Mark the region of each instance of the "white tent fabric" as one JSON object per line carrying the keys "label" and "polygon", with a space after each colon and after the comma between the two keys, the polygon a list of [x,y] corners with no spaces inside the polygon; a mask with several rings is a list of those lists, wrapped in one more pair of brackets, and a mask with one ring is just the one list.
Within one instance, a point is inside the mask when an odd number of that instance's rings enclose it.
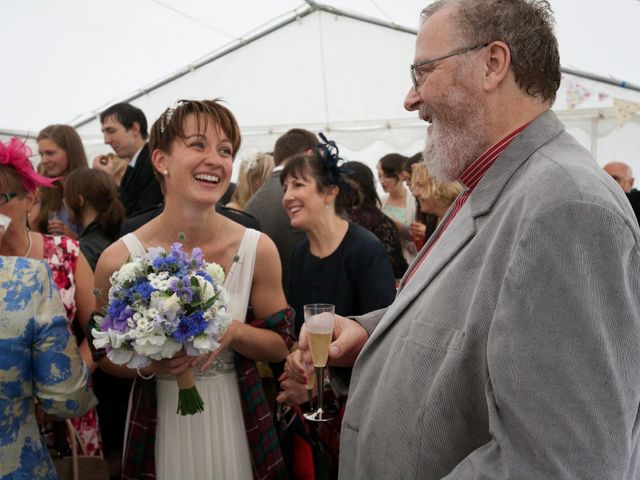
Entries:
{"label": "white tent fabric", "polygon": [[[103,143],[95,116],[109,104],[129,99],[146,112],[150,124],[162,110],[179,98],[223,97],[237,116],[243,131],[244,146],[270,151],[277,136],[295,125],[323,132],[338,142],[345,157],[374,163],[381,155],[394,150],[408,155],[420,150],[425,138],[425,126],[413,114],[402,110],[402,100],[409,86],[408,65],[412,61],[418,13],[428,0],[332,0],[321,6],[309,0],[238,0],[231,2],[192,0],[63,0],[59,2],[25,0],[3,4],[3,27],[0,31],[0,50],[4,66],[0,81],[0,135],[5,137],[14,133],[33,136],[49,123],[67,123],[78,126],[89,156],[110,150]],[[578,0],[553,0],[563,66],[640,84],[640,63],[635,62],[632,46],[637,42],[635,26],[640,16],[640,3],[636,0],[602,0],[586,4]],[[615,159],[629,162],[640,173],[638,114],[622,127],[617,124],[614,97],[640,102],[640,93],[566,75],[555,107],[573,134],[603,163]],[[565,92],[569,84],[576,81],[592,95],[574,109],[569,109]]]}

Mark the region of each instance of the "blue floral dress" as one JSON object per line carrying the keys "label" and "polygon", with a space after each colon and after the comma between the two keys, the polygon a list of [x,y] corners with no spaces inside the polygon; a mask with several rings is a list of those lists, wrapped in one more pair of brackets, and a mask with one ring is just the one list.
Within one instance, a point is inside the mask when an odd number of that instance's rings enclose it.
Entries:
{"label": "blue floral dress", "polygon": [[36,399],[47,413],[63,417],[79,416],[97,403],[95,397],[88,387],[88,371],[81,358],[67,326],[67,320],[59,293],[44,262],[24,258],[0,256],[0,479],[57,479],[51,459],[40,435],[35,416],[35,405]]}

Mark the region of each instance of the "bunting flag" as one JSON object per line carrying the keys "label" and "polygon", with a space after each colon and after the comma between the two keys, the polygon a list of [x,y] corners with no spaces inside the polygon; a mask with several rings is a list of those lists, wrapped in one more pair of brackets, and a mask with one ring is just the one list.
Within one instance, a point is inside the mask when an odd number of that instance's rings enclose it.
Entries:
{"label": "bunting flag", "polygon": [[566,92],[567,101],[567,105],[569,109],[574,109],[582,103],[591,96],[591,91],[577,82],[572,80],[567,83]]}
{"label": "bunting flag", "polygon": [[610,96],[606,93],[602,92],[598,92],[598,100],[601,102],[609,98]]}
{"label": "bunting flag", "polygon": [[634,117],[640,110],[640,103],[636,102],[618,99],[614,97],[613,102],[615,108],[619,126],[623,127],[622,126]]}

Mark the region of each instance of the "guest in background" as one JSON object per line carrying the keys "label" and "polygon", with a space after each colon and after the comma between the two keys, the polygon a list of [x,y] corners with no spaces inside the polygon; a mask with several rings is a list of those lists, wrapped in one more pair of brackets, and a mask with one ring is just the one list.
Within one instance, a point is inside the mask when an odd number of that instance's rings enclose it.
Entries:
{"label": "guest in background", "polygon": [[[0,317],[2,321],[0,332],[0,437],[0,479],[54,479],[58,478],[38,426],[35,413],[37,403],[46,413],[60,417],[70,417],[83,414],[98,403],[88,386],[88,371],[68,330],[65,312],[60,296],[45,263],[41,261],[16,257],[0,256]],[[4,202],[7,197],[0,197],[0,202]]]}
{"label": "guest in background", "polygon": [[249,150],[240,161],[240,168],[235,189],[232,195],[231,200],[226,206],[240,211],[244,211],[245,205],[256,191],[263,185],[271,173],[274,167],[274,160],[272,155],[254,150]]}
{"label": "guest in background", "polygon": [[415,220],[416,207],[415,202],[412,196],[405,186],[401,178],[401,174],[407,157],[395,153],[383,156],[377,164],[377,169],[378,175],[382,188],[386,194],[382,199],[382,211],[394,221],[398,230],[403,248],[403,254],[408,262],[411,262],[417,253],[417,249],[412,240],[409,229],[410,223]]}
{"label": "guest in background", "polygon": [[38,148],[41,159],[40,166],[45,177],[56,178],[55,186],[58,188],[47,188],[39,190],[39,201],[32,210],[29,217],[29,225],[33,231],[55,235],[62,235],[76,239],[81,231],[81,227],[71,222],[63,202],[63,194],[62,179],[69,173],[78,168],[88,166],[83,144],[78,134],[72,126],[56,124],[45,127],[37,136]]}
{"label": "guest in background", "polygon": [[[415,217],[409,226],[409,230],[414,243],[419,251],[424,244],[425,235],[427,231],[431,232],[436,229],[437,219],[435,215],[422,212],[420,208],[418,198],[414,196],[416,207]],[[414,166],[423,162],[422,152],[418,152],[408,159],[405,163],[403,167],[402,177],[408,189],[413,193],[411,178]]]}
{"label": "guest in background", "polygon": [[113,153],[106,153],[108,154],[99,155],[94,158],[92,164],[92,168],[102,170],[109,174],[114,180],[117,186],[119,186],[126,171],[128,164],[128,160],[117,156]]}
{"label": "guest in background", "polygon": [[[28,257],[45,261],[49,266],[66,310],[68,326],[78,339],[80,352],[85,363],[90,369],[94,368],[87,340],[83,338],[81,325],[86,325],[95,303],[93,293],[94,280],[92,271],[87,261],[81,252],[77,241],[66,236],[54,236],[32,232],[27,228],[27,214],[34,204],[38,187],[44,192],[53,186],[57,180],[41,176],[35,172],[29,158],[31,150],[17,138],[13,138],[7,145],[0,144],[0,192],[2,192],[0,212],[11,220],[0,241],[0,255]],[[74,425],[82,437],[88,455],[101,455],[101,442],[96,412],[92,408],[83,417],[73,420]],[[77,319],[77,324],[72,323]]]}
{"label": "guest in background", "polygon": [[[329,142],[317,147],[314,155],[301,155],[291,158],[280,174],[284,191],[283,204],[291,220],[291,225],[304,231],[307,238],[293,249],[291,258],[289,283],[286,291],[288,303],[296,310],[296,334],[304,322],[303,305],[313,303],[334,303],[336,313],[343,315],[357,315],[361,312],[383,308],[390,304],[395,296],[394,274],[389,256],[382,242],[370,231],[345,219],[344,214],[349,204],[348,192],[354,189],[344,175],[346,168],[339,166],[340,161],[335,143]],[[308,425],[313,435],[317,435],[331,457],[332,478],[336,475],[339,450],[340,413],[323,431],[315,432],[314,426]],[[307,401],[306,383],[297,383],[287,374],[280,377],[282,390],[277,399],[279,402],[294,405]],[[291,439],[293,454],[289,462],[290,470],[297,471],[302,460],[310,457],[307,444]],[[333,402],[342,413],[350,378],[350,369],[341,372],[341,382],[336,386],[340,393]],[[303,369],[299,354],[294,348],[286,360],[290,368]],[[296,422],[303,421],[298,411]]]}
{"label": "guest in background", "polygon": [[425,164],[421,163],[413,166],[412,177],[412,191],[418,200],[421,212],[435,217],[435,221],[431,227],[424,232],[424,243],[428,240],[433,233],[453,202],[463,189],[463,186],[458,181],[446,182],[440,182],[430,175]]}
{"label": "guest in background", "polygon": [[[80,168],[72,172],[64,179],[64,199],[69,211],[71,219],[85,228],[78,239],[81,250],[94,270],[101,253],[112,243],[119,238],[120,229],[125,217],[125,208],[118,199],[117,187],[112,177],[104,171],[99,169]],[[129,393],[132,385],[132,380],[110,375],[99,368],[94,371],[92,378],[94,391],[99,401],[97,408],[104,456],[108,463],[111,476],[119,478],[121,463]]]}
{"label": "guest in background", "polygon": [[163,201],[160,185],[153,172],[148,144],[147,120],[142,110],[128,103],[119,103],[109,107],[100,114],[101,129],[103,133],[104,143],[111,146],[117,156],[127,159],[128,166],[119,186],[119,197],[126,210],[127,217],[132,217],[150,208],[155,207]]}
{"label": "guest in background", "polygon": [[290,259],[293,248],[304,239],[304,232],[292,227],[282,204],[283,193],[280,181],[280,173],[290,158],[295,155],[305,153],[311,153],[314,147],[319,143],[315,134],[305,129],[294,128],[281,135],[275,142],[273,154],[275,166],[271,174],[264,184],[251,198],[245,206],[245,211],[259,221],[261,230],[271,238],[277,247],[282,269],[282,284],[285,289],[288,281]]}
{"label": "guest in background", "polygon": [[618,183],[625,193],[631,205],[637,220],[640,222],[640,193],[637,189],[633,188],[634,182],[633,172],[631,168],[628,164],[621,162],[611,162],[603,166],[603,169]]}
{"label": "guest in background", "polygon": [[111,176],[102,170],[85,168],[81,168],[72,172],[65,178],[64,187],[64,200],[73,222],[79,224],[83,227],[83,232],[78,239],[81,250],[93,271],[100,255],[108,246],[120,237],[120,229],[125,217],[124,207],[117,197],[117,190],[116,185]]}
{"label": "guest in background", "polygon": [[343,215],[348,205],[346,190],[349,188],[344,180],[343,167],[337,167],[337,155],[329,144],[319,149],[317,154],[295,156],[287,163],[280,176],[284,191],[283,204],[293,227],[304,230],[306,237],[292,252],[290,277],[286,291],[288,302],[296,311],[296,334],[300,331],[303,321],[303,305],[309,303],[333,303],[336,307],[336,312],[342,315],[354,315],[358,312],[381,308],[392,302],[395,295],[394,276],[389,256],[383,244],[371,232],[345,219]]}
{"label": "guest in background", "polygon": [[381,202],[375,187],[375,182],[373,174],[370,168],[361,162],[353,161],[345,163],[344,173],[354,184],[355,189],[350,197],[349,207],[346,212],[350,221],[361,226],[375,234],[385,247],[390,258],[395,278],[400,280],[408,267],[407,261],[403,256],[398,232],[393,221],[380,210]]}
{"label": "guest in background", "polygon": [[629,193],[632,190],[634,182],[633,172],[630,166],[622,162],[611,162],[604,165],[603,170],[607,173],[618,183],[625,193]]}

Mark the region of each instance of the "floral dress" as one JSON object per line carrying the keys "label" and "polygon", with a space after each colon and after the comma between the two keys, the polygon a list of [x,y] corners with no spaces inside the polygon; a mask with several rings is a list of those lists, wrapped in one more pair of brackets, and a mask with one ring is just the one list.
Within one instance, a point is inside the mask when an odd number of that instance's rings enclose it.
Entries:
{"label": "floral dress", "polygon": [[69,333],[60,298],[42,261],[18,257],[0,256],[0,372],[0,480],[28,479],[53,480],[58,478],[38,427],[35,412],[36,398],[46,413],[66,418],[83,413],[96,404],[96,399],[88,387],[88,372]]}
{"label": "floral dress", "polygon": [[[43,258],[49,265],[54,281],[60,292],[67,315],[69,328],[73,330],[72,325],[77,309],[75,301],[75,272],[80,251],[78,242],[68,237],[62,236],[54,236],[43,234],[44,246]],[[102,456],[102,446],[96,409],[92,408],[84,415],[71,420],[74,426],[79,433],[85,445],[86,455],[97,456]]]}

